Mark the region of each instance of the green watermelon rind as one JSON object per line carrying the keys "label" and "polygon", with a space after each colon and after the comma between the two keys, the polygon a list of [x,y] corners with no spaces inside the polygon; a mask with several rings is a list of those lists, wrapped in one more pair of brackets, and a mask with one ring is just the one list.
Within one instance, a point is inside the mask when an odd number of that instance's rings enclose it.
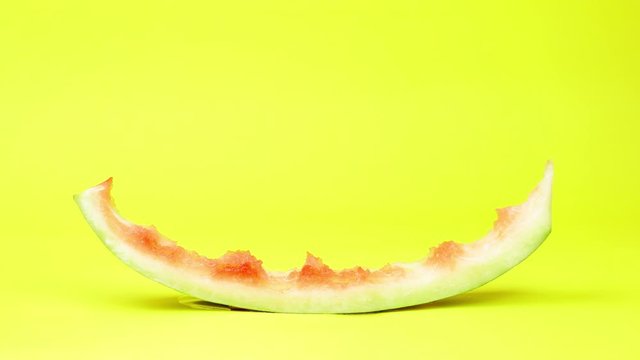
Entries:
{"label": "green watermelon rind", "polygon": [[[380,311],[428,303],[472,290],[496,278],[520,263],[539,247],[551,232],[551,198],[553,167],[549,162],[544,177],[527,201],[519,206],[515,219],[499,234],[495,228],[481,240],[465,245],[468,251],[457,261],[454,268],[442,268],[424,265],[424,261],[395,265],[407,269],[408,275],[400,280],[391,278],[387,281],[336,288],[321,286],[281,289],[204,276],[163,261],[130,245],[115,231],[109,227],[98,205],[101,192],[108,191],[102,183],[73,197],[88,223],[109,250],[123,262],[143,275],[151,279],[185,294],[211,302],[260,311],[295,313],[356,313]],[[113,209],[115,215],[124,223],[131,224],[116,213]]]}

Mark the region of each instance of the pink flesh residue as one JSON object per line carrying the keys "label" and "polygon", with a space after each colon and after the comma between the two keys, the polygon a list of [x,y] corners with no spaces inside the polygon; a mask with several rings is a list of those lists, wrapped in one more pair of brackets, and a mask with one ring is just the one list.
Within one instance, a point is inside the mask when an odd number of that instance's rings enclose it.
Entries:
{"label": "pink flesh residue", "polygon": [[[230,251],[218,259],[211,259],[179,246],[174,242],[164,237],[153,227],[146,227],[128,223],[116,215],[110,195],[111,179],[101,184],[101,193],[99,197],[99,206],[109,227],[128,243],[141,251],[174,265],[199,271],[213,278],[238,281],[249,284],[262,285],[271,282],[284,281],[293,286],[303,287],[316,286],[325,286],[339,288],[362,284],[370,284],[393,279],[402,279],[406,274],[406,270],[399,266],[390,264],[373,271],[358,266],[353,268],[337,271],[324,264],[321,259],[309,253],[302,268],[293,270],[284,278],[271,275],[263,268],[262,262],[248,251]],[[453,267],[457,259],[464,252],[462,244],[448,241],[433,248],[424,263],[426,266]],[[495,227],[499,229],[503,223],[508,223],[509,215],[508,210],[501,210]]]}
{"label": "pink flesh residue", "polygon": [[464,249],[462,244],[451,241],[445,241],[437,246],[432,248],[430,253],[426,261],[427,265],[432,265],[440,267],[447,267],[452,268],[456,263],[458,258],[464,253]]}

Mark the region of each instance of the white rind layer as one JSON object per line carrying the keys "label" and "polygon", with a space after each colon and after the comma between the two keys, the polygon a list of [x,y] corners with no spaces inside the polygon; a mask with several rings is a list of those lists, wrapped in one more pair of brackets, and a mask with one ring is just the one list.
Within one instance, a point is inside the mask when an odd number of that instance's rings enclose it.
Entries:
{"label": "white rind layer", "polygon": [[[373,284],[355,285],[344,288],[318,287],[300,287],[274,288],[212,278],[201,273],[166,262],[132,246],[110,229],[107,219],[100,209],[100,195],[107,185],[101,184],[76,195],[75,199],[87,221],[102,241],[120,260],[145,276],[178,291],[200,299],[241,308],[277,312],[302,313],[354,313],[378,311],[426,303],[459,294],[476,288],[498,277],[525,259],[545,240],[551,229],[551,200],[553,168],[550,162],[546,168],[544,177],[525,203],[513,208],[515,213],[511,222],[499,231],[495,228],[482,239],[464,246],[464,252],[453,267],[426,266],[424,260],[412,263],[394,265],[404,268],[406,275],[401,280],[394,278]],[[122,218],[112,209],[114,215],[123,223],[133,225]]]}

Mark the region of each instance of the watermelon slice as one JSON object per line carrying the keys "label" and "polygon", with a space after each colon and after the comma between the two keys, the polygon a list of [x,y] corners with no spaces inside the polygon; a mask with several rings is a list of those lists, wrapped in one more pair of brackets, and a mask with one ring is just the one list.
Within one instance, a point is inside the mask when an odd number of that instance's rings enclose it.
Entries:
{"label": "watermelon slice", "polygon": [[374,271],[358,267],[337,271],[324,264],[321,259],[308,253],[303,267],[286,272],[265,271],[260,260],[247,251],[232,251],[219,258],[211,259],[183,248],[159,233],[154,227],[136,225],[122,218],[115,209],[110,194],[112,183],[110,179],[75,196],[76,201],[87,221],[102,241],[120,260],[147,277],[176,290],[200,299],[239,308],[276,312],[303,313],[351,313],[370,312],[422,304],[462,293],[478,287],[501,275],[525,259],[545,240],[551,229],[551,200],[553,168],[549,162],[542,180],[523,204],[497,210],[498,216],[491,231],[482,239],[466,244],[448,241],[433,248],[425,258],[409,263],[392,263]]}

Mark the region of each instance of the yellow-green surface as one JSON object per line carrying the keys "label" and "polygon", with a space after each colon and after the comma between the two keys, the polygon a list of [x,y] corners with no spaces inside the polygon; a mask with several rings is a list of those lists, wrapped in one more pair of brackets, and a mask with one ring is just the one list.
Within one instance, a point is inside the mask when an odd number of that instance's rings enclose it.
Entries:
{"label": "yellow-green surface", "polygon": [[[636,1],[412,2],[295,1],[213,2],[172,1],[56,2],[15,1],[0,4],[0,153],[1,237],[0,359],[305,358],[639,358],[638,335],[640,292],[638,251],[640,96],[640,9]],[[428,249],[443,240],[470,241],[485,234],[494,218],[493,208],[521,202],[540,177],[547,158],[555,161],[554,233],[532,257],[506,275],[472,293],[409,310],[367,315],[290,315],[227,311],[198,311],[179,305],[176,293],[138,275],[115,260],[86,225],[70,196],[110,176],[116,177],[114,193],[124,217],[153,225],[185,246],[214,257],[229,249],[251,249],[271,270],[300,266],[308,249],[338,268],[358,264],[377,268],[389,261],[409,261],[426,255]]]}

